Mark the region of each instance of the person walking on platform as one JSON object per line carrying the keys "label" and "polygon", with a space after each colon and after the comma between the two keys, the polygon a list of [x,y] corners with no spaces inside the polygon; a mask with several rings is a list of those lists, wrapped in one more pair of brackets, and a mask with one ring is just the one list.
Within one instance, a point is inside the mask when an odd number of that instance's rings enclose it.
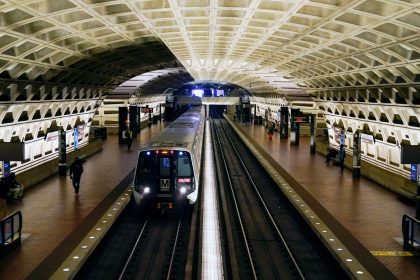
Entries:
{"label": "person walking on platform", "polygon": [[80,184],[81,176],[83,172],[83,163],[81,159],[77,157],[76,157],[74,162],[71,164],[70,169],[70,177],[72,180],[72,184],[75,192],[75,196],[78,197],[79,195]]}
{"label": "person walking on platform", "polygon": [[345,148],[344,150],[344,145],[342,144],[341,146],[340,144],[339,159],[340,173],[343,173],[344,167],[344,162],[346,155]]}
{"label": "person walking on platform", "polygon": [[127,150],[131,150],[131,148],[133,140],[133,135],[131,130],[129,128],[125,133],[127,148]]}

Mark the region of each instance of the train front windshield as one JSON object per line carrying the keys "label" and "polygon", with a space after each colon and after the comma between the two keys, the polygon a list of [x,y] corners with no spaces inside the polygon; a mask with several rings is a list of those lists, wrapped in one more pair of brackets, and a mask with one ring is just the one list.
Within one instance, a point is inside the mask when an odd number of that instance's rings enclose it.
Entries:
{"label": "train front windshield", "polygon": [[150,193],[159,194],[172,194],[177,193],[186,195],[194,190],[194,176],[192,167],[190,154],[188,152],[180,151],[170,151],[153,150],[149,151],[142,151],[139,156],[138,167],[135,183],[135,190],[144,194]]}

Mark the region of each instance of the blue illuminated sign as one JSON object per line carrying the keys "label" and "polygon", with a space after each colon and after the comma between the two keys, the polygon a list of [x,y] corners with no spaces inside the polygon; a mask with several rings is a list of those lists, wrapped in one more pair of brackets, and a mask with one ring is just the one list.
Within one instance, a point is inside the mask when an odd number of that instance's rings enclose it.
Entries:
{"label": "blue illuminated sign", "polygon": [[3,167],[2,165],[3,169],[2,167],[3,171],[3,178],[5,178],[9,176],[10,176],[10,161],[3,161]]}
{"label": "blue illuminated sign", "polygon": [[418,165],[416,164],[411,164],[411,168],[410,179],[415,182],[417,182],[417,173]]}

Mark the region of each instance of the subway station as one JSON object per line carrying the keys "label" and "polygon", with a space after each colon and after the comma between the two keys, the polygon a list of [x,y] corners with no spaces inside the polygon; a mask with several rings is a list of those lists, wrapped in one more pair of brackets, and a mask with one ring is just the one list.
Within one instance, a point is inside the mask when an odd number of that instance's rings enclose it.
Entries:
{"label": "subway station", "polygon": [[0,279],[420,279],[420,0],[0,0]]}

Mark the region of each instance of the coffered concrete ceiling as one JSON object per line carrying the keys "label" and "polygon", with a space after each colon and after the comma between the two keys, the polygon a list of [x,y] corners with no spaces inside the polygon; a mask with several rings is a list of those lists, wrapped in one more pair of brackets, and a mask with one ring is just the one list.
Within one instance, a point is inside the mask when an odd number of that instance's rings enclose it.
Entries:
{"label": "coffered concrete ceiling", "polygon": [[418,86],[420,79],[420,16],[418,0],[287,0],[156,0],[152,1],[130,0],[0,0],[0,73],[3,78],[51,81],[103,85],[114,85],[145,72],[163,68],[183,66],[195,80],[210,80],[233,83],[250,89],[255,93],[273,93],[286,92],[290,89],[295,92],[298,85],[313,89],[334,87],[355,87],[378,84]]}

